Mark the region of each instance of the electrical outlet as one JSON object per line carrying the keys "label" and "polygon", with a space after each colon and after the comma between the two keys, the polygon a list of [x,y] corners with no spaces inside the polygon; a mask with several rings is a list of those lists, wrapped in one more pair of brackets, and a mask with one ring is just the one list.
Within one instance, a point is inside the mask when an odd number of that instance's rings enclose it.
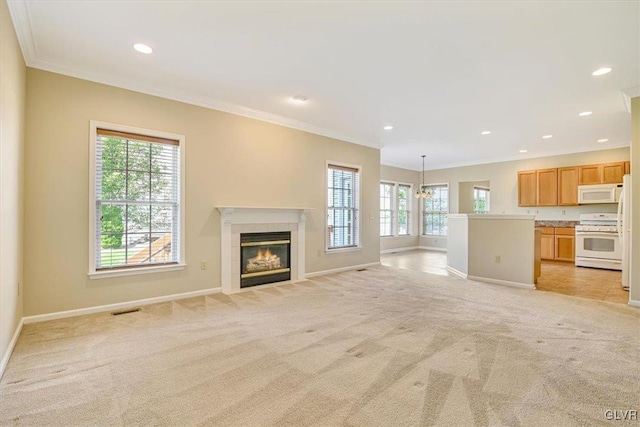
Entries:
{"label": "electrical outlet", "polygon": [[566,210],[562,210],[561,214],[562,212],[562,215],[566,215]]}
{"label": "electrical outlet", "polygon": [[207,261],[201,261],[200,268],[201,266],[201,270],[206,270],[207,268]]}
{"label": "electrical outlet", "polygon": [[323,250],[319,249],[317,251],[317,257],[321,257],[322,255],[322,251]]}
{"label": "electrical outlet", "polygon": [[498,255],[496,256],[495,257],[495,263],[500,263],[501,261],[501,257],[502,256]]}

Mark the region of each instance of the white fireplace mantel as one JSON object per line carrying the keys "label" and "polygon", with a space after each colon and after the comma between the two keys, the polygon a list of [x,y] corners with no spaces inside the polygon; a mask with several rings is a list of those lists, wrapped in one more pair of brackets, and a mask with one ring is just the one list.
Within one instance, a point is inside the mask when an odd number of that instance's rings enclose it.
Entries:
{"label": "white fireplace mantel", "polygon": [[224,293],[234,293],[240,291],[239,270],[239,249],[238,245],[240,232],[239,227],[246,227],[246,231],[260,231],[257,227],[261,227],[267,231],[292,231],[292,273],[291,280],[303,280],[305,276],[305,222],[308,214],[313,208],[305,208],[285,207],[279,208],[271,207],[215,206],[221,216],[221,288]]}

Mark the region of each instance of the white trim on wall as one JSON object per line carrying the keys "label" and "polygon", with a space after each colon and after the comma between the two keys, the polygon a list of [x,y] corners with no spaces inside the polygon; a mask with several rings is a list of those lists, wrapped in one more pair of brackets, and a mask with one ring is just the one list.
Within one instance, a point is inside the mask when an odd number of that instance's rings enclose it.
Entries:
{"label": "white trim on wall", "polygon": [[65,311],[44,314],[40,315],[28,316],[23,318],[24,324],[36,323],[53,320],[74,317],[84,315],[99,313],[132,308],[158,303],[184,299],[220,293],[222,288],[212,288],[196,291],[168,295],[118,303]]}
{"label": "white trim on wall", "polygon": [[375,266],[380,265],[380,262],[369,263],[345,267],[327,270],[313,272],[307,273],[305,277],[309,278],[331,274],[360,269],[371,267]]}
{"label": "white trim on wall", "polygon": [[24,324],[24,318],[21,318],[10,342],[4,354],[0,363],[0,379],[2,378],[11,356],[16,345]]}

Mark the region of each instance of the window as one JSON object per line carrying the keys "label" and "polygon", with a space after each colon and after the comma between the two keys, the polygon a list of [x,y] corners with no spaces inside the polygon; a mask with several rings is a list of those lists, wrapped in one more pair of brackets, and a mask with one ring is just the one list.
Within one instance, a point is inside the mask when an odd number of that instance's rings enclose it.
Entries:
{"label": "window", "polygon": [[91,145],[92,172],[90,238],[91,255],[90,275],[116,275],[126,270],[131,274],[152,267],[177,267],[184,261],[183,246],[182,152],[185,138],[181,136],[113,125],[91,122]]}
{"label": "window", "polygon": [[489,189],[482,187],[474,187],[474,213],[488,213],[490,209],[489,206]]}
{"label": "window", "polygon": [[432,197],[424,199],[423,206],[423,235],[447,235],[448,192],[448,184],[425,185],[424,188],[432,194]]}
{"label": "window", "polygon": [[395,184],[391,183],[380,183],[380,236],[393,236],[393,198]]}
{"label": "window", "polygon": [[411,185],[403,184],[399,184],[398,187],[398,198],[397,196],[398,204],[397,214],[398,220],[398,226],[397,231],[398,235],[410,235],[410,217],[411,189]]}
{"label": "window", "polygon": [[359,247],[359,182],[360,168],[356,167],[333,164],[328,164],[328,171],[327,176],[328,180],[327,217],[327,250],[351,248]]}

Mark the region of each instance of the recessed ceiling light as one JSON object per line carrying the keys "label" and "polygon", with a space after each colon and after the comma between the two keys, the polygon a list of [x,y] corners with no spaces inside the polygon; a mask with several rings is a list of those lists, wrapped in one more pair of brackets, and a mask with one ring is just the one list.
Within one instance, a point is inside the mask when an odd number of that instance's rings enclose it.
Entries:
{"label": "recessed ceiling light", "polygon": [[483,135],[487,135],[491,134],[491,131],[487,131],[489,130],[485,131],[482,131],[481,134]]}
{"label": "recessed ceiling light", "polygon": [[297,95],[292,97],[291,96],[291,101],[297,104],[302,104],[307,102],[308,101],[308,97],[301,95]]}
{"label": "recessed ceiling light", "polygon": [[152,53],[153,51],[153,49],[149,46],[145,44],[139,43],[138,43],[133,46],[135,50],[141,53],[148,54]]}
{"label": "recessed ceiling light", "polygon": [[528,150],[524,149],[518,151],[521,153],[527,153]]}
{"label": "recessed ceiling light", "polygon": [[393,128],[393,126],[389,125],[385,126],[382,128],[385,130],[392,130]]}
{"label": "recessed ceiling light", "polygon": [[599,76],[607,74],[612,71],[612,68],[608,67],[604,67],[597,70],[592,73],[593,76]]}
{"label": "recessed ceiling light", "polygon": [[553,137],[553,135],[549,135],[551,134],[547,135],[543,135],[542,138],[545,139],[549,139]]}
{"label": "recessed ceiling light", "polygon": [[602,143],[610,141],[609,140],[605,138],[606,139],[601,139],[597,140],[598,143]]}
{"label": "recessed ceiling light", "polygon": [[591,115],[593,113],[590,111],[587,111],[579,113],[579,117],[580,116],[582,117]]}

